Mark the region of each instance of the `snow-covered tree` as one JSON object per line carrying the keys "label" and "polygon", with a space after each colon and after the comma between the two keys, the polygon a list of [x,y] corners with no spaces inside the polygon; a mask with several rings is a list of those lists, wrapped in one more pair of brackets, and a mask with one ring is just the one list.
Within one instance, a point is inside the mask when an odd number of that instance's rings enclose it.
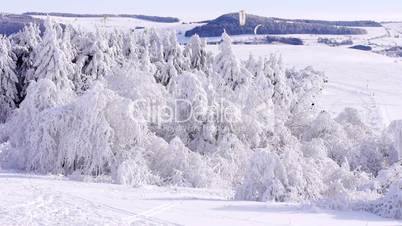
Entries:
{"label": "snow-covered tree", "polygon": [[175,68],[178,72],[178,73],[182,73],[184,71],[189,69],[190,67],[183,54],[183,51],[177,40],[177,37],[175,31],[171,31],[166,33],[163,36],[162,42],[163,46],[163,53],[164,61],[167,62],[172,59],[172,62]]}
{"label": "snow-covered tree", "polygon": [[289,116],[290,107],[292,99],[292,94],[290,86],[288,81],[286,77],[286,73],[282,62],[282,58],[280,56],[272,55],[271,54],[270,58],[266,58],[264,64],[264,73],[270,80],[273,86],[273,91],[272,100],[275,106],[275,116],[279,122],[286,121]]}
{"label": "snow-covered tree", "polygon": [[122,49],[122,53],[125,58],[132,63],[137,63],[139,59],[139,50],[140,46],[136,43],[138,35],[133,31],[130,32],[121,34],[123,35],[122,40],[123,44]]}
{"label": "snow-covered tree", "polygon": [[11,38],[14,44],[26,47],[32,51],[34,47],[36,47],[41,41],[39,25],[32,23],[27,24],[29,25],[24,26],[24,28],[19,32],[13,35]]}
{"label": "snow-covered tree", "polygon": [[19,99],[19,94],[17,88],[19,81],[15,71],[16,67],[14,60],[11,56],[12,52],[11,51],[11,46],[10,42],[7,38],[0,36],[0,123],[4,122],[10,114],[12,110],[16,107],[16,103],[18,103]]}
{"label": "snow-covered tree", "polygon": [[137,187],[143,185],[156,184],[160,184],[160,178],[152,173],[148,166],[147,161],[144,157],[144,149],[135,150],[133,156],[128,159],[123,161],[118,167],[116,171],[113,176],[114,181],[117,183],[130,186]]}
{"label": "snow-covered tree", "polygon": [[298,71],[294,69],[286,71],[286,77],[289,83],[290,88],[292,93],[291,99],[290,110],[290,116],[287,121],[287,126],[291,128],[292,132],[298,137],[302,132],[311,122],[317,114],[318,106],[317,102],[317,98],[320,94],[324,87],[325,82],[326,78],[324,74],[316,71],[310,67],[305,68],[305,69]]}
{"label": "snow-covered tree", "polygon": [[26,99],[22,103],[19,111],[10,122],[10,128],[17,130],[10,135],[9,141],[14,151],[7,154],[17,168],[44,173],[48,172],[70,174],[77,172],[87,175],[98,175],[116,173],[122,163],[131,159],[135,159],[137,149],[143,146],[144,139],[147,134],[147,128],[144,120],[132,102],[117,95],[112,91],[105,88],[102,84],[97,84],[80,98],[76,99],[68,98],[66,99],[53,82],[47,79],[42,79],[30,85]]}
{"label": "snow-covered tree", "polygon": [[16,57],[16,70],[19,82],[20,97],[21,101],[26,94],[26,90],[29,84],[29,81],[34,79],[33,75],[34,71],[33,63],[34,61],[34,51],[38,45],[41,41],[39,25],[31,23],[22,28],[24,29],[11,37],[11,41],[13,46],[13,51]]}
{"label": "snow-covered tree", "polygon": [[265,150],[256,150],[251,159],[247,171],[246,177],[244,182],[237,193],[237,197],[241,199],[249,200],[262,201],[272,200],[279,201],[284,201],[287,192],[288,180],[286,171],[285,167],[280,160],[279,156],[269,151]]}
{"label": "snow-covered tree", "polygon": [[389,152],[389,163],[392,164],[398,161],[402,161],[402,122],[401,120],[397,120],[392,122],[391,123],[384,133],[385,139],[388,141],[386,142],[392,145],[392,149]]}
{"label": "snow-covered tree", "polygon": [[205,39],[201,39],[198,35],[195,35],[190,38],[190,40],[187,44],[184,51],[184,55],[190,58],[190,65],[191,69],[195,69],[207,72],[207,60],[206,41]]}
{"label": "snow-covered tree", "polygon": [[157,82],[162,84],[162,85],[166,86],[171,82],[169,81],[178,75],[178,73],[174,65],[174,60],[173,56],[170,56],[168,62],[159,62],[155,63],[156,67],[156,71],[154,75],[155,78]]}
{"label": "snow-covered tree", "polygon": [[146,34],[142,33],[138,34],[136,33],[135,39],[136,51],[136,55],[138,56],[138,60],[139,68],[144,71],[154,74],[156,70],[156,69],[155,65],[151,63],[150,55],[149,50],[149,41]]}
{"label": "snow-covered tree", "polygon": [[70,54],[66,52],[66,48],[63,48],[61,43],[60,37],[62,28],[57,24],[53,22],[48,18],[45,22],[45,30],[42,41],[35,50],[34,59],[34,65],[35,71],[33,75],[34,79],[38,80],[46,78],[51,80],[55,83],[58,88],[63,89],[73,89],[73,85],[70,79],[71,75],[75,72],[70,58]]}
{"label": "snow-covered tree", "polygon": [[380,192],[380,193],[384,193],[389,189],[392,184],[397,182],[401,180],[402,178],[402,162],[400,161],[395,163],[390,166],[385,168],[380,171],[379,172],[376,178],[377,185]]}
{"label": "snow-covered tree", "polygon": [[180,138],[175,138],[168,143],[160,139],[155,140],[149,148],[152,156],[152,160],[150,164],[151,170],[162,179],[162,184],[167,184],[181,186],[204,187],[211,186],[216,179],[216,175],[208,165],[206,159],[197,153],[192,152],[181,142]]}
{"label": "snow-covered tree", "polygon": [[[187,62],[183,55],[182,50],[179,44],[178,44],[176,36],[174,32],[170,32],[160,33],[153,29],[151,29],[146,37],[148,38],[149,48],[150,60],[156,67],[154,74],[154,76],[157,82],[163,84],[161,85],[167,86],[172,78],[186,70],[190,69]],[[146,60],[146,55],[144,59]]]}
{"label": "snow-covered tree", "polygon": [[161,37],[159,33],[156,29],[152,28],[151,29],[147,29],[143,32],[145,32],[145,39],[147,40],[148,48],[149,55],[151,63],[162,62],[164,62],[163,49]]}
{"label": "snow-covered tree", "polygon": [[205,41],[194,35],[183,51],[177,40],[175,33],[149,29],[126,32],[100,30],[89,32],[59,25],[47,20],[45,24],[46,30],[41,40],[37,26],[31,25],[15,36],[0,38],[0,146],[4,141],[7,146],[0,153],[1,167],[44,173],[108,177],[111,181],[132,186],[140,186],[144,184],[227,188],[235,190],[236,198],[263,201],[309,201],[322,207],[364,210],[388,217],[400,218],[401,142],[401,121],[396,121],[383,131],[373,131],[379,127],[368,126],[356,109],[348,108],[335,117],[326,111],[318,112],[316,99],[327,81],[324,75],[311,68],[287,70],[278,56],[256,58],[252,55],[245,61],[240,61],[232,49],[230,37],[224,32],[217,54],[207,53]]}
{"label": "snow-covered tree", "polygon": [[220,51],[216,56],[214,62],[213,68],[215,73],[214,78],[216,90],[217,89],[224,93],[234,93],[235,98],[239,100],[243,99],[249,84],[249,80],[252,75],[244,68],[243,68],[233,52],[231,45],[232,41],[228,34],[225,31],[222,35],[222,41],[219,46]]}
{"label": "snow-covered tree", "polygon": [[243,144],[241,140],[237,138],[234,134],[229,133],[224,135],[217,142],[215,148],[206,148],[205,151],[206,153],[210,152],[211,158],[211,163],[213,166],[213,168],[220,177],[226,180],[220,183],[228,185],[228,187],[233,187],[238,186],[243,183],[244,177],[246,173],[246,168],[249,162],[250,157],[253,152],[247,146]]}
{"label": "snow-covered tree", "polygon": [[77,58],[76,61],[77,65],[81,70],[80,76],[76,82],[75,80],[77,90],[85,91],[91,87],[93,82],[100,79],[105,77],[108,74],[115,63],[112,58],[108,51],[108,42],[106,34],[100,30],[98,30],[94,33],[87,33],[81,34],[82,38],[78,40],[76,40],[78,48]]}
{"label": "snow-covered tree", "polygon": [[115,30],[109,34],[108,35],[108,51],[113,60],[117,63],[121,65],[123,64],[124,58],[124,44],[125,46],[124,39],[124,33],[118,30]]}
{"label": "snow-covered tree", "polygon": [[127,98],[134,102],[136,107],[137,107],[147,122],[150,130],[160,135],[159,129],[165,118],[169,117],[165,111],[167,106],[169,94],[165,87],[155,81],[152,75],[146,71],[141,71],[134,67],[128,65],[128,66],[119,69],[115,69],[114,73],[106,78],[105,80],[107,84],[108,88],[112,90],[122,97]]}
{"label": "snow-covered tree", "polygon": [[[73,35],[74,30],[72,26],[71,25],[67,25],[64,29],[61,35],[60,46],[61,49],[65,55],[67,60],[70,62],[71,60],[72,62],[75,57],[75,49],[72,44],[71,40],[72,40],[74,33]],[[71,76],[70,79],[72,79]]]}
{"label": "snow-covered tree", "polygon": [[[18,110],[7,125],[10,146],[14,148],[8,153],[1,153],[6,154],[8,161],[11,167],[19,169],[32,170],[36,168],[42,167],[40,162],[36,161],[35,158],[50,158],[49,152],[54,152],[53,148],[58,144],[47,134],[53,130],[45,130],[44,132],[43,127],[51,122],[49,115],[44,116],[49,109],[57,108],[68,102],[70,98],[62,92],[60,92],[53,82],[47,79],[42,79],[37,82],[31,81],[27,91],[27,95],[24,100],[20,105]],[[53,118],[55,123],[61,119]]]}
{"label": "snow-covered tree", "polygon": [[398,219],[402,219],[402,180],[398,180],[400,181],[396,181],[392,184],[391,185],[389,190],[384,196],[373,202],[367,207],[364,209],[370,212],[374,213],[383,217],[393,218]]}

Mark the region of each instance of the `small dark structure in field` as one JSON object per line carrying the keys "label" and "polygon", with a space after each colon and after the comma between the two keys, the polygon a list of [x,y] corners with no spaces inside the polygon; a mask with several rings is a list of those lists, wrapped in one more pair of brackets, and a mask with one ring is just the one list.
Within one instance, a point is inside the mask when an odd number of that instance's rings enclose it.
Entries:
{"label": "small dark structure in field", "polygon": [[371,51],[372,49],[372,47],[363,45],[356,45],[349,48],[359,50],[366,51]]}

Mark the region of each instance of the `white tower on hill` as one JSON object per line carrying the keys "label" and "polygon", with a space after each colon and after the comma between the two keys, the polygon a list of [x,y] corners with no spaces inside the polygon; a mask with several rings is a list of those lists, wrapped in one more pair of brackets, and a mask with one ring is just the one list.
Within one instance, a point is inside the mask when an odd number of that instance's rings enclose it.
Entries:
{"label": "white tower on hill", "polygon": [[243,10],[242,9],[239,13],[239,22],[240,26],[244,26],[246,23],[246,12]]}

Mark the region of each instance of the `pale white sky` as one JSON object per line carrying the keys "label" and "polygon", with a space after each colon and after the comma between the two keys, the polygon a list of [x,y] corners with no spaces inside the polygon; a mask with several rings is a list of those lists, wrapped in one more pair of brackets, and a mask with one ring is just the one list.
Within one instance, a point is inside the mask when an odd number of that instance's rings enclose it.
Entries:
{"label": "pale white sky", "polygon": [[357,19],[388,20],[402,20],[402,0],[231,0],[138,0],[0,0],[1,4],[1,11],[19,13],[29,11],[52,12],[93,13],[125,13],[155,15],[166,16],[174,16],[186,20],[195,20],[210,19],[225,13],[238,11],[241,9],[245,9],[247,13],[252,13],[264,16],[269,16],[289,18],[324,19],[340,20]]}

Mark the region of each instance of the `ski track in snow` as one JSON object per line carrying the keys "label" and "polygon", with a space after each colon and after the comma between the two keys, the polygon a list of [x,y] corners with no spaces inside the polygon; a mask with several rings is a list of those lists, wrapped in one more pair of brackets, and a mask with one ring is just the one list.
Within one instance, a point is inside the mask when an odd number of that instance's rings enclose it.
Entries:
{"label": "ski track in snow", "polygon": [[381,218],[371,214],[359,212],[324,210],[312,207],[288,203],[263,203],[247,201],[230,201],[231,192],[221,190],[197,189],[183,188],[166,188],[150,186],[139,188],[133,188],[111,184],[100,184],[71,181],[61,177],[49,176],[33,176],[21,174],[2,172],[0,176],[0,225],[150,225],[154,226],[167,225],[227,225],[234,226],[238,225],[309,226],[319,225],[334,226],[344,225],[363,226],[402,226],[402,221]]}
{"label": "ski track in snow", "polygon": [[[67,181],[59,180],[51,180],[40,177],[30,177],[18,176],[16,180],[14,175],[5,175],[1,175],[2,184],[4,185],[11,181],[19,181],[12,185],[17,185],[9,190],[1,189],[2,193],[0,212],[0,225],[103,225],[176,225],[171,223],[151,218],[155,215],[169,209],[167,207],[173,207],[173,203],[164,204],[148,210],[138,213],[122,208],[116,207],[102,203],[101,196],[94,199],[84,198],[74,194],[78,192],[71,188],[67,190],[61,189]],[[72,182],[73,186],[79,186],[85,184],[78,182]],[[56,186],[45,183],[47,182],[55,182]],[[16,204],[10,205],[6,202],[19,202]]]}

